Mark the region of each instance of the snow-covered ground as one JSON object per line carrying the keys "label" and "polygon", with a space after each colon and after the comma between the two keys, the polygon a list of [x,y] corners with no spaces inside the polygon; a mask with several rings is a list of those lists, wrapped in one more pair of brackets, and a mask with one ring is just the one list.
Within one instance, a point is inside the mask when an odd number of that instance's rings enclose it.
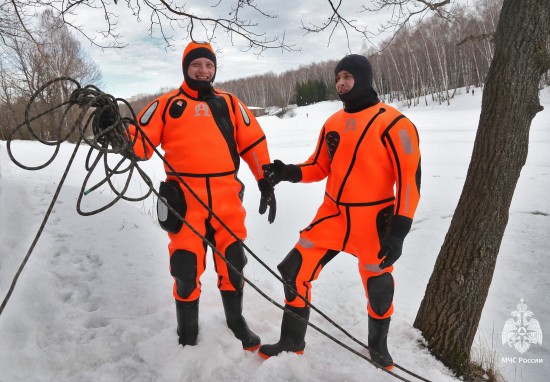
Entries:
{"label": "snow-covered ground", "polygon": [[[200,309],[200,330],[198,346],[182,348],[177,342],[166,236],[155,221],[153,199],[135,203],[120,202],[101,214],[83,217],[76,212],[76,201],[86,172],[83,165],[88,148],[80,149],[56,205],[7,306],[0,318],[0,381],[365,381],[389,381],[394,379],[309,327],[305,355],[287,354],[264,361],[257,354],[245,352],[226,326],[211,257],[204,275]],[[550,362],[550,302],[548,298],[550,261],[550,206],[547,195],[550,188],[550,88],[541,91],[541,102],[546,109],[537,115],[531,129],[529,155],[516,190],[493,281],[480,324],[476,345],[487,356],[494,356],[497,367],[508,381],[547,382]],[[411,327],[464,183],[480,111],[482,89],[476,89],[475,95],[462,93],[449,105],[431,105],[402,110],[420,130],[422,157],[422,196],[412,231],[406,239],[404,253],[393,272],[396,280],[395,311],[389,337],[390,350],[397,363],[433,381],[454,381],[451,373],[419,345],[420,333]],[[0,142],[0,299],[4,296],[39,227],[75,145],[63,144],[56,160],[42,171],[25,171],[14,165],[7,156],[6,142]],[[247,210],[248,247],[273,269],[297,241],[298,231],[309,223],[322,199],[324,184],[281,184],[276,189],[278,213],[272,226],[258,212],[259,193],[249,170],[244,165],[239,176],[247,186],[244,204]],[[354,258],[342,252],[323,271],[313,287],[313,304],[357,338],[366,342],[367,330],[366,302]],[[259,119],[267,135],[272,158],[294,163],[305,160],[313,150],[324,119],[341,107],[339,102],[325,102],[296,109],[292,118],[265,117]],[[539,322],[543,335],[542,345],[533,343],[524,354],[501,343],[503,326],[522,299]],[[281,311],[248,286],[245,295],[245,315],[251,327],[266,344],[278,340]],[[245,276],[277,302],[283,302],[283,286],[250,255]],[[28,165],[43,163],[52,150],[34,142],[14,142],[13,149],[17,159]],[[109,190],[97,190],[84,198],[84,211],[109,203],[113,196]],[[368,354],[314,312],[311,321],[361,353]],[[157,185],[165,177],[159,159],[140,164]],[[143,191],[143,183],[132,181],[133,193]]]}

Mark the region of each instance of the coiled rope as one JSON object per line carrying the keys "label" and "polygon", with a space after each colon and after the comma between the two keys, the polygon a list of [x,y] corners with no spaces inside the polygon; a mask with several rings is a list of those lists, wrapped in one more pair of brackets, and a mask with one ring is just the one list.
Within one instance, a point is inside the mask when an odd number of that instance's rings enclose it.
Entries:
{"label": "coiled rope", "polygon": [[[77,200],[77,211],[80,215],[87,216],[99,213],[111,207],[121,199],[134,202],[146,199],[153,193],[177,218],[206,243],[219,258],[225,262],[230,269],[240,275],[244,281],[275,306],[302,321],[337,344],[397,379],[404,381],[410,380],[379,365],[370,358],[350,347],[312,323],[303,319],[272,299],[234,267],[212,243],[173,208],[162,199],[147,174],[140,167],[132,148],[138,139],[154,149],[155,153],[169,170],[177,175],[177,172],[158,150],[136,122],[136,115],[131,106],[126,100],[112,96],[91,85],[83,87],[74,79],[67,77],[60,77],[46,83],[35,92],[27,104],[25,111],[25,122],[17,126],[11,133],[7,141],[8,156],[18,166],[27,170],[40,170],[52,163],[59,152],[61,144],[78,132],[78,138],[73,152],[38,231],[11,284],[9,290],[0,307],[1,315],[14,290],[15,286],[43,231],[70,169],[83,140],[89,147],[85,165],[87,172]],[[192,195],[249,254],[280,282],[332,325],[357,344],[371,352],[376,352],[357,339],[312,304],[276,273],[251,250],[209,207],[180,176],[176,175],[177,179]],[[16,160],[12,152],[11,143],[16,133],[24,126],[36,140],[55,149],[50,158],[41,165],[27,166]],[[29,115],[34,103],[41,100],[44,92],[61,88],[66,92],[71,86],[75,88],[66,100],[32,117]],[[83,197],[106,183],[115,194],[114,199],[104,206],[88,211],[81,210]],[[32,123],[49,114],[57,111],[65,107],[60,117],[56,139],[50,140],[45,139],[33,129]],[[126,196],[132,177],[136,171],[148,187],[143,195],[135,197]],[[102,163],[105,177],[92,186],[87,186],[95,169]],[[117,117],[110,125],[102,129],[99,124],[103,113],[114,111]],[[430,381],[399,365],[394,362],[394,367],[419,380]],[[128,177],[120,191],[111,178],[123,175]],[[125,104],[132,117],[121,117],[119,102]],[[118,154],[119,159],[115,166],[111,166],[108,160],[108,154]],[[129,132],[129,126],[134,126],[136,133],[133,137]],[[75,113],[77,117],[73,123],[68,119]],[[67,131],[63,135],[63,129],[68,127]]]}

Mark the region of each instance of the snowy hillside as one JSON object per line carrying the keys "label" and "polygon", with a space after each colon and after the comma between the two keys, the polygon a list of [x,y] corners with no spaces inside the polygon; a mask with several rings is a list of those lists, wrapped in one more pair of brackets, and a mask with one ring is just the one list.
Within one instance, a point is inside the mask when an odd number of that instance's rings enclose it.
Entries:
{"label": "snowy hillside", "polygon": [[[211,256],[202,280],[203,292],[200,302],[200,332],[197,346],[183,348],[177,344],[175,310],[167,249],[168,239],[155,221],[153,199],[137,203],[120,202],[101,214],[84,217],[76,213],[76,201],[86,173],[83,165],[88,148],[81,148],[48,222],[0,320],[0,382],[37,381],[344,381],[389,381],[394,379],[309,327],[305,355],[287,354],[264,361],[255,353],[244,352],[226,325]],[[548,296],[550,261],[550,206],[547,195],[550,185],[550,88],[540,92],[544,111],[538,114],[531,128],[529,155],[517,187],[494,277],[478,333],[484,353],[495,353],[497,367],[508,381],[546,382],[550,371],[550,300]],[[404,253],[393,272],[396,281],[395,310],[389,336],[389,346],[395,362],[435,382],[455,381],[450,372],[419,345],[421,335],[412,325],[464,183],[480,111],[482,89],[476,89],[475,95],[459,94],[450,106],[431,105],[402,110],[417,126],[421,139],[422,161],[422,197],[412,230],[405,242]],[[65,143],[53,164],[40,171],[25,171],[14,165],[7,156],[6,142],[0,142],[0,299],[4,296],[42,221],[74,146]],[[295,244],[300,230],[309,224],[322,200],[324,184],[280,184],[276,190],[278,208],[276,221],[270,225],[265,217],[258,214],[259,193],[249,169],[244,164],[239,176],[247,187],[244,204],[247,210],[248,247],[273,269]],[[313,287],[313,304],[357,338],[367,342],[366,301],[354,257],[342,252],[325,268]],[[293,118],[262,117],[258,118],[266,133],[272,158],[290,163],[303,161],[312,153],[324,120],[342,105],[338,102],[325,102],[295,109]],[[533,344],[524,354],[501,343],[501,335],[504,324],[522,298],[542,327],[543,345]],[[281,311],[247,285],[245,292],[245,318],[265,344],[275,342],[279,335]],[[283,287],[251,255],[244,274],[275,301],[283,303]],[[14,156],[27,165],[42,163],[52,150],[34,142],[14,142]],[[313,311],[310,321],[363,354],[369,355]],[[113,197],[109,190],[97,190],[86,197],[82,207],[89,210],[108,203]],[[157,158],[141,165],[157,186],[164,177],[161,162]],[[132,182],[135,195],[143,189],[143,182]],[[521,363],[520,359],[544,362]]]}

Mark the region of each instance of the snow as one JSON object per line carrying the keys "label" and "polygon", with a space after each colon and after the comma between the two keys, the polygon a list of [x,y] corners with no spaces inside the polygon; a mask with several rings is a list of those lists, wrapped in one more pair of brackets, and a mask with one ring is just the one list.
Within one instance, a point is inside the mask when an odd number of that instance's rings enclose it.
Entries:
{"label": "snow", "polygon": [[[166,237],[154,218],[155,202],[151,198],[142,202],[118,202],[108,210],[92,216],[80,216],[76,210],[77,197],[86,174],[84,167],[87,147],[80,149],[44,230],[0,319],[0,381],[364,381],[396,380],[309,327],[305,355],[286,354],[264,361],[255,353],[245,352],[226,326],[211,256],[202,280],[203,288],[200,304],[200,332],[197,346],[183,348],[177,344],[175,314]],[[550,256],[550,207],[547,196],[550,185],[550,89],[546,88],[540,94],[545,110],[537,115],[532,124],[528,159],[517,186],[493,281],[480,323],[475,348],[486,358],[494,358],[496,367],[508,381],[542,382],[548,379],[550,320],[549,282]],[[450,106],[433,104],[411,108],[397,105],[415,124],[420,132],[423,170],[422,197],[411,233],[406,238],[404,252],[393,273],[396,280],[395,310],[389,336],[389,349],[398,364],[433,381],[454,381],[452,373],[420,346],[421,335],[412,325],[456,206],[466,174],[480,111],[482,90],[477,88],[474,96],[464,92],[454,98]],[[39,228],[75,145],[63,144],[55,161],[43,170],[27,171],[16,166],[8,157],[5,142],[0,142],[0,298],[4,297]],[[274,270],[298,239],[298,231],[309,224],[323,197],[324,184],[280,184],[276,190],[278,209],[274,224],[258,213],[259,193],[249,170],[244,165],[239,176],[247,186],[244,203],[247,210],[248,247]],[[366,302],[354,258],[342,252],[323,271],[313,287],[313,304],[358,339],[367,342]],[[272,158],[290,163],[304,161],[313,150],[324,119],[341,107],[340,102],[324,102],[294,109],[294,116],[281,119],[270,115],[258,118],[267,135]],[[522,353],[502,344],[501,335],[505,322],[522,298],[542,327],[543,341]],[[248,285],[245,290],[245,318],[265,344],[278,341],[281,311]],[[283,303],[283,286],[250,255],[245,275],[276,302]],[[13,142],[14,156],[25,165],[36,165],[48,158],[53,150],[35,142]],[[313,311],[310,321],[365,356],[366,352]],[[111,191],[104,189],[87,194],[81,206],[85,212],[106,204],[114,197]],[[160,159],[140,164],[157,186],[164,177]],[[130,185],[135,196],[144,190],[144,184],[135,178]]]}

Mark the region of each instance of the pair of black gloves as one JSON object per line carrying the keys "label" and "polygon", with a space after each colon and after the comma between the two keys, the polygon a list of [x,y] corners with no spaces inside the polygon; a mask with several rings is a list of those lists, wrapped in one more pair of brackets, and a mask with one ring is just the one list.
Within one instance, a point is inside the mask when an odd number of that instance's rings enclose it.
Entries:
{"label": "pair of black gloves", "polygon": [[300,182],[302,175],[300,168],[295,165],[285,165],[281,160],[276,160],[272,163],[268,164],[262,166],[264,177],[258,183],[261,194],[259,213],[264,214],[269,206],[270,210],[268,216],[269,224],[274,221],[276,213],[276,201],[274,193],[274,186],[283,181]]}
{"label": "pair of black gloves", "polygon": [[[270,207],[269,221],[272,222],[275,216],[275,198],[272,187],[282,181],[289,181],[294,183],[302,181],[302,173],[299,166],[291,164],[288,165],[279,160],[274,160],[273,163],[262,166],[264,177],[260,182],[269,186],[269,190],[265,189],[265,195],[261,185],[260,188],[262,195],[260,205],[260,213],[263,214],[266,210],[268,204]],[[404,239],[410,230],[412,223],[412,219],[399,215],[394,215],[391,220],[389,232],[381,239],[381,247],[377,257],[382,260],[378,267],[384,269],[389,267],[398,260],[402,253]]]}

